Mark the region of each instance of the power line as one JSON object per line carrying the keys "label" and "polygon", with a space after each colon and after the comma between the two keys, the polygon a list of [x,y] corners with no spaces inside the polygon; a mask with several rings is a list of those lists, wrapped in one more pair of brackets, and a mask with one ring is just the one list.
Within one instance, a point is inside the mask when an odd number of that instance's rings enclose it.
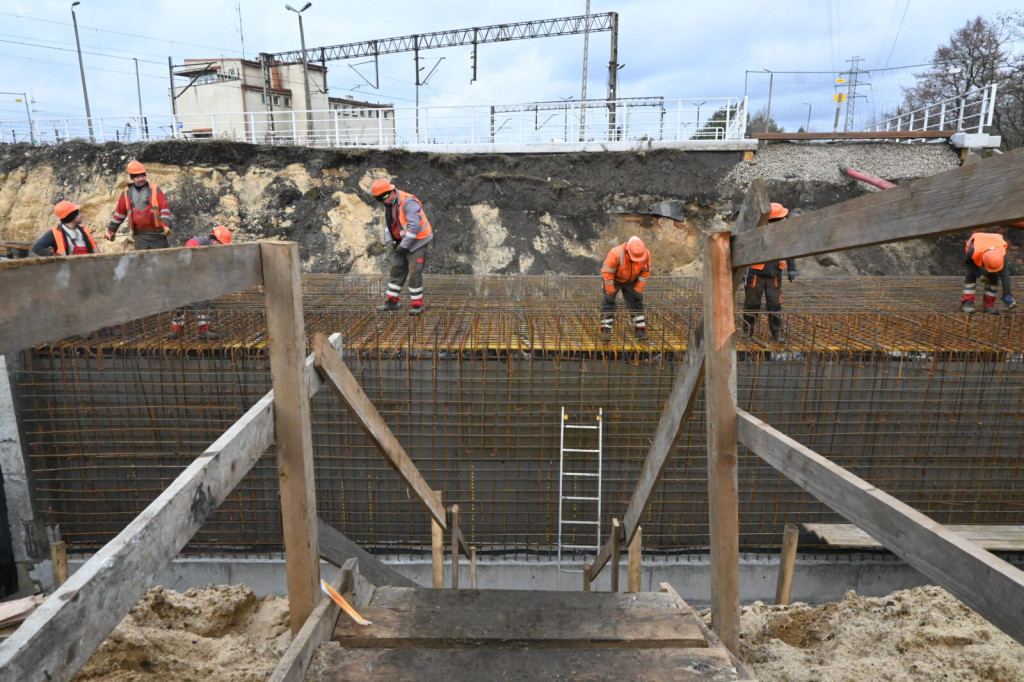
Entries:
{"label": "power line", "polygon": [[887,66],[891,58],[900,34],[901,29],[907,14],[909,8],[910,0],[907,0],[903,15],[901,19],[900,24],[897,30],[896,35],[894,38],[893,43],[888,56],[884,65]]}
{"label": "power line", "polygon": [[[75,49],[51,46],[28,42],[0,39],[0,43],[4,43],[29,46],[44,49],[48,49],[74,53],[77,52]],[[82,54],[85,54],[102,57],[130,61],[134,58],[94,52],[82,51]],[[139,59],[139,62],[158,65],[161,65],[161,62],[156,62]]]}

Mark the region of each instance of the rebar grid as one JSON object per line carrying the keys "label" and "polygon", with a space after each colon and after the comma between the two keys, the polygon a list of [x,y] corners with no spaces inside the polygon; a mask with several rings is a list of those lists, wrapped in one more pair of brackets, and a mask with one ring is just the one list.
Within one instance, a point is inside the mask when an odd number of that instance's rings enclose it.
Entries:
{"label": "rebar grid", "polygon": [[[623,312],[611,344],[596,339],[600,287],[596,278],[431,277],[426,282],[427,312],[419,317],[371,311],[383,298],[385,282],[379,277],[308,276],[304,283],[306,333],[342,331],[346,363],[431,485],[462,508],[466,540],[486,551],[532,556],[551,554],[557,529],[558,416],[563,405],[575,420],[604,409],[605,457],[602,504],[607,516],[623,516],[691,331],[700,318],[699,281],[658,278],[647,292],[651,344],[636,343]],[[1024,339],[1018,315],[957,314],[958,278],[797,280],[786,289],[785,344],[768,341],[766,323],[760,321],[753,340],[739,339],[738,398],[741,407],[942,523],[1023,523],[1020,458],[1024,433]],[[269,388],[262,294],[253,290],[216,300],[211,310],[218,341],[196,341],[193,319],[184,338],[167,338],[170,313],[125,323],[116,337],[107,331],[38,348],[26,355],[26,369],[15,376],[35,496],[46,523],[58,523],[73,552],[90,553],[114,536]],[[355,540],[383,554],[429,552],[429,519],[352,419],[325,389],[312,402],[319,514]],[[703,396],[643,519],[645,546],[653,551],[700,551],[708,546]],[[277,473],[273,457],[264,457],[191,542],[186,553],[266,554],[281,551]],[[777,546],[784,523],[842,520],[751,454],[741,453],[741,545],[745,550]]]}

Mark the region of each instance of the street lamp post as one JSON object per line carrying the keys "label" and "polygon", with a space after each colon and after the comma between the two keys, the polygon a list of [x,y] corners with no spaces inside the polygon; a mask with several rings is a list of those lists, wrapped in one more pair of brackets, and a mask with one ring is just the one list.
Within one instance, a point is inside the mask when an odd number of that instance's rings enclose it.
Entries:
{"label": "street lamp post", "polygon": [[20,95],[25,103],[27,119],[29,130],[29,135],[30,143],[34,145],[36,142],[36,138],[34,124],[31,114],[27,93],[11,92],[0,92],[0,95]]}
{"label": "street lamp post", "polygon": [[810,126],[812,107],[812,103],[802,103],[807,106],[808,106],[808,110],[807,121],[805,128],[805,132],[810,132]]}
{"label": "street lamp post", "polygon": [[307,119],[307,135],[310,135],[312,131],[311,96],[308,75],[308,65],[304,35],[302,13],[310,7],[312,3],[308,1],[302,8],[297,10],[290,5],[285,4],[286,9],[296,13],[298,17],[300,32],[300,40],[302,51],[302,59],[303,71],[306,115]]}
{"label": "street lamp post", "polygon": [[77,52],[80,69],[86,113],[89,131],[90,140],[95,141],[90,108],[83,63],[76,17],[74,7],[82,3],[80,1],[72,2],[72,13]]}

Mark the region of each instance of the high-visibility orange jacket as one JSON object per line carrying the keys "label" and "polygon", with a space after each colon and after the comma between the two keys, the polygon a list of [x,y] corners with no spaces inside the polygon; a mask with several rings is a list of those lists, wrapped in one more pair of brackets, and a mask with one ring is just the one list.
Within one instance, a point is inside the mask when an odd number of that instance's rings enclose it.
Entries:
{"label": "high-visibility orange jacket", "polygon": [[386,225],[392,239],[410,251],[414,251],[432,240],[432,227],[424,212],[421,202],[414,195],[397,189],[397,197],[393,203],[386,207],[385,214]]}
{"label": "high-visibility orange jacket", "polygon": [[1008,248],[1008,244],[1000,234],[990,233],[978,232],[972,234],[965,246],[965,251],[966,257],[973,261],[978,267],[983,267],[983,254],[990,249],[999,249],[1005,257]]}
{"label": "high-visibility orange jacket", "polygon": [[[124,220],[128,217],[131,233],[140,232],[162,231],[165,225],[170,223],[172,217],[165,194],[156,185],[148,184],[138,189],[132,182],[121,194],[116,208],[111,218],[108,230],[115,232]],[[144,203],[144,208],[137,207]]]}
{"label": "high-visibility orange jacket", "polygon": [[33,251],[39,255],[47,255],[50,248],[57,256],[64,256],[69,255],[68,248],[72,249],[70,255],[79,255],[100,252],[88,229],[83,226],[78,226],[86,243],[86,247],[78,247],[68,241],[68,236],[59,224],[52,228],[39,239],[33,247]]}
{"label": "high-visibility orange jacket", "polygon": [[624,284],[632,283],[635,293],[642,293],[651,272],[651,260],[649,250],[645,249],[643,258],[637,262],[630,259],[624,243],[611,249],[605,258],[602,271],[602,277],[604,281],[604,289],[607,294],[615,294],[615,283]]}

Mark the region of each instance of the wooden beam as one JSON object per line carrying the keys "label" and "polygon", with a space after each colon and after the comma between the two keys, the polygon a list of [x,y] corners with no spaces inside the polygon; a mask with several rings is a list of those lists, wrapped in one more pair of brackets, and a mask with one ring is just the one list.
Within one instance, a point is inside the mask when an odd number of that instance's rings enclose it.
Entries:
{"label": "wooden beam", "polygon": [[50,543],[51,558],[54,583],[54,587],[59,587],[65,583],[69,577],[68,562],[65,541],[55,541]]}
{"label": "wooden beam", "polygon": [[788,605],[790,601],[793,576],[799,536],[799,529],[794,524],[787,524],[784,530],[783,541],[780,556],[780,560],[775,601],[776,605]]}
{"label": "wooden beam", "polygon": [[622,540],[622,531],[620,523],[617,518],[612,518],[611,543],[612,547],[611,560],[611,592],[619,592],[621,546]]}
{"label": "wooden beam", "polygon": [[585,562],[583,566],[583,572],[582,570],[583,580],[583,592],[591,592],[592,588],[592,578],[591,571],[592,567],[590,563]]}
{"label": "wooden beam", "polygon": [[733,235],[741,234],[766,225],[771,211],[770,201],[765,182],[760,178],[756,178],[751,182],[733,228]]}
{"label": "wooden beam", "polygon": [[28,680],[42,679],[71,680],[107,636],[135,604],[271,444],[274,438],[273,395],[268,393],[184,470],[170,485],[119,534],[86,562],[0,646],[0,668],[9,679]]}
{"label": "wooden beam", "polygon": [[75,335],[83,335],[98,329],[263,284],[259,243],[197,248],[180,248],[68,257],[38,258],[0,261],[0,292],[22,292],[15,296],[7,296],[0,308],[0,355]]}
{"label": "wooden beam", "polygon": [[[945,528],[962,536],[986,550],[1007,551],[1024,552],[1024,525],[1018,524],[1005,525],[991,524],[946,524]],[[853,524],[816,523],[804,523],[803,527],[831,546],[846,547],[881,548],[882,544]]]}
{"label": "wooden beam", "polygon": [[1016,568],[840,467],[742,410],[738,414],[738,435],[741,443],[802,488],[861,528],[931,580],[943,587],[1016,640],[1024,644],[1024,573]]}
{"label": "wooden beam", "polygon": [[716,232],[708,235],[705,243],[703,284],[704,298],[704,329],[706,337],[706,367],[707,377],[705,382],[707,439],[711,573],[712,577],[712,607],[713,628],[729,650],[738,655],[740,622],[739,597],[739,547],[737,452],[736,427],[736,364],[734,340],[735,330],[733,280],[728,232]]}
{"label": "wooden beam", "polygon": [[444,508],[440,505],[438,496],[427,483],[348,368],[337,351],[322,342],[323,334],[318,334],[315,340],[316,367],[325,381],[359,423],[361,427],[396,472],[428,510],[432,517],[443,529],[448,528]]}
{"label": "wooden beam", "polygon": [[[320,573],[310,408],[309,384],[305,368],[305,337],[301,290],[301,271],[297,244],[263,242],[261,246],[270,362],[273,380],[275,431],[291,628],[294,635],[298,633],[321,598]],[[324,338],[321,345],[330,347]]]}
{"label": "wooden beam", "polygon": [[419,585],[375,557],[335,528],[321,519],[318,519],[318,541],[320,556],[337,566],[342,566],[350,559],[358,559],[361,574],[377,585],[388,585],[404,587],[419,587]]}
{"label": "wooden beam", "polygon": [[632,593],[641,592],[642,543],[642,528],[637,528],[636,532],[629,543],[628,552],[627,592]]}
{"label": "wooden beam", "polygon": [[[302,682],[310,662],[321,644],[329,641],[341,613],[340,607],[331,599],[323,599],[315,608],[299,632],[293,639],[267,682]],[[329,582],[334,589],[340,592],[346,575],[351,569],[344,568],[339,570]]]}
{"label": "wooden beam", "polygon": [[984,228],[1024,218],[1024,205],[1018,197],[1024,196],[1024,149],[1019,149],[980,162],[907,183],[891,189],[863,196],[774,224],[769,230],[757,230],[734,236],[732,247],[732,267],[738,267],[771,260],[806,256],[910,239]]}
{"label": "wooden beam", "polygon": [[443,558],[444,554],[443,535],[443,529],[439,523],[435,520],[431,518],[432,542],[432,569],[433,588],[440,589],[444,587],[443,580]]}
{"label": "wooden beam", "polygon": [[459,524],[459,505],[456,504],[451,506],[451,589],[459,589],[459,537],[460,533]]}
{"label": "wooden beam", "polygon": [[933,130],[927,131],[849,132],[836,132],[752,133],[749,138],[757,140],[816,140],[839,139],[858,140],[881,139],[932,139],[951,138],[957,131],[955,130]]}

